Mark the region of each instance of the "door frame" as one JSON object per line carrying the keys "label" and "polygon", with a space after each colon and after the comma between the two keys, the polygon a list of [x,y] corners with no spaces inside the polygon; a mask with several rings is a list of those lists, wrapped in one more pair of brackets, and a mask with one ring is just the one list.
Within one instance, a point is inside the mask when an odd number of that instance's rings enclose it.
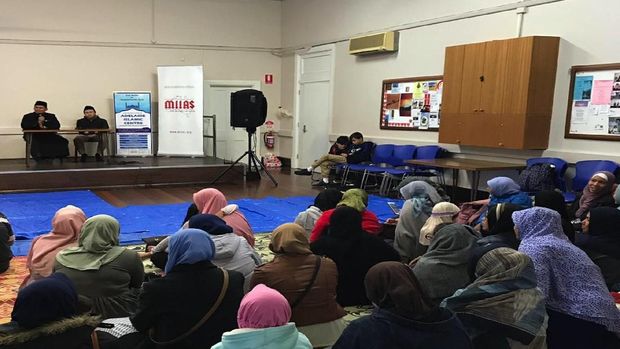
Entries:
{"label": "door frame", "polygon": [[[241,86],[257,90],[262,91],[261,84],[261,80],[203,80],[203,101],[204,99],[203,108],[203,115],[206,115],[206,111],[204,110],[207,105],[206,93],[209,88],[218,87],[232,88]],[[258,144],[255,150],[256,154],[260,157],[260,147]],[[216,124],[222,122],[216,114]],[[217,129],[215,129],[214,133],[217,141]],[[231,120],[227,120],[228,122]]]}
{"label": "door frame", "polygon": [[314,56],[327,53],[328,52],[331,57],[331,68],[329,81],[328,113],[327,117],[328,123],[328,135],[331,135],[332,131],[333,103],[335,68],[335,44],[328,44],[314,47],[304,52],[299,52],[295,54],[295,88],[293,106],[294,104],[293,131],[294,140],[293,145],[293,157],[291,166],[298,169],[300,160],[300,104],[302,59],[306,56]]}

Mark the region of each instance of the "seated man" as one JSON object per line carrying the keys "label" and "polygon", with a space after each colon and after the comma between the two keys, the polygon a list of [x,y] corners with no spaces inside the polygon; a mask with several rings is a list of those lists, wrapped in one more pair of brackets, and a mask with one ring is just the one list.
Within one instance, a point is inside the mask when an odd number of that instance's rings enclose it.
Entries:
{"label": "seated man", "polygon": [[322,180],[317,183],[319,185],[328,184],[329,180],[330,166],[336,163],[347,163],[347,158],[349,149],[349,138],[345,136],[339,136],[334,144],[330,148],[328,153],[317,160],[309,168],[295,171],[295,174],[300,175],[311,175],[315,167],[320,167]]}
{"label": "seated man", "polygon": [[[85,151],[85,142],[98,142],[97,151],[95,155],[96,161],[102,161],[103,159],[102,155],[105,149],[106,143],[103,139],[103,133],[92,132],[80,132],[80,134],[74,138],[74,146],[81,155],[81,161],[84,162],[87,160],[88,156]],[[87,105],[83,109],[84,117],[78,120],[76,125],[76,129],[108,129],[109,127],[107,121],[98,116],[94,107]]]}
{"label": "seated man", "polygon": [[[53,132],[49,133],[41,133],[31,134],[31,155],[35,160],[54,158],[62,158],[69,155],[68,142],[65,138]],[[55,115],[47,112],[47,103],[43,101],[36,101],[34,107],[34,112],[24,115],[21,122],[21,128],[24,130],[59,130],[60,124]]]}

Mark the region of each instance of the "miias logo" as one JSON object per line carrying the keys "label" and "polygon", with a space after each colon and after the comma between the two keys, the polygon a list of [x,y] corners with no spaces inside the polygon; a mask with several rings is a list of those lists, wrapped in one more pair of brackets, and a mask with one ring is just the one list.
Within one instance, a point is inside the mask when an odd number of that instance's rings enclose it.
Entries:
{"label": "miias logo", "polygon": [[193,110],[195,106],[195,104],[194,100],[193,100],[174,99],[176,100],[165,100],[164,103],[164,109],[169,110]]}

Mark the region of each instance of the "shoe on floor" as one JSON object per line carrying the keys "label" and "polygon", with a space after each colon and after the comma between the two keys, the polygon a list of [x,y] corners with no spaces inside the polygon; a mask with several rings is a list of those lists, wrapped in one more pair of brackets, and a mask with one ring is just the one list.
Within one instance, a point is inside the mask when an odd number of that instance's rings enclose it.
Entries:
{"label": "shoe on floor", "polygon": [[97,153],[96,155],[95,153],[95,157],[97,162],[101,162],[103,161],[103,157],[102,155]]}
{"label": "shoe on floor", "polygon": [[307,169],[299,169],[301,170],[296,170],[294,173],[297,175],[311,176],[312,174],[312,172]]}
{"label": "shoe on floor", "polygon": [[80,160],[82,162],[86,162],[88,158],[88,155],[86,154],[82,154]]}
{"label": "shoe on floor", "polygon": [[310,185],[318,187],[319,186],[326,186],[329,184],[321,180],[317,180],[319,181],[315,181]]}

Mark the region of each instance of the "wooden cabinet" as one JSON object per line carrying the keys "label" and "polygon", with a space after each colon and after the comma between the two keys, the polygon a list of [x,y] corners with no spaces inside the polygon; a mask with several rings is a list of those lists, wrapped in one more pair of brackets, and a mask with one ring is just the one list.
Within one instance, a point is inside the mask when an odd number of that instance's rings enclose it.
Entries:
{"label": "wooden cabinet", "polygon": [[548,144],[559,43],[559,38],[536,36],[447,47],[445,59],[441,124],[439,132],[439,142],[475,146],[521,149],[546,149]]}

